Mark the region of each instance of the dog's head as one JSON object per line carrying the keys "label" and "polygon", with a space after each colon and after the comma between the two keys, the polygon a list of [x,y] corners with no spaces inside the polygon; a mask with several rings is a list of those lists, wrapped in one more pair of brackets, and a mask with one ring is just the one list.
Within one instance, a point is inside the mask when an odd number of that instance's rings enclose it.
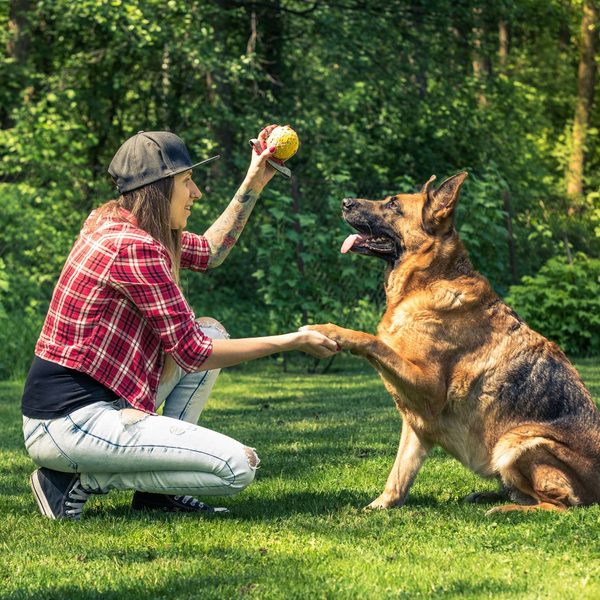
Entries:
{"label": "dog's head", "polygon": [[424,185],[419,193],[394,195],[380,201],[350,198],[342,200],[343,218],[360,233],[347,237],[340,250],[344,253],[350,251],[355,253],[379,257],[394,265],[398,264],[408,255],[420,252],[436,238],[442,239],[454,231],[454,218],[460,187],[469,173],[462,172],[445,180],[436,190],[433,185],[434,176]]}

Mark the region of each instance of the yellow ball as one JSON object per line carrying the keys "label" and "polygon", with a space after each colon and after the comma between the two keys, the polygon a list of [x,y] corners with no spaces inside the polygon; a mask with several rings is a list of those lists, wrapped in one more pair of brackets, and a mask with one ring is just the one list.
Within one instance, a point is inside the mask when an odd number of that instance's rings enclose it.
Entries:
{"label": "yellow ball", "polygon": [[299,145],[299,141],[297,133],[288,126],[277,126],[271,133],[267,139],[267,147],[270,148],[274,146],[277,147],[273,154],[274,158],[285,161],[292,157],[297,152]]}

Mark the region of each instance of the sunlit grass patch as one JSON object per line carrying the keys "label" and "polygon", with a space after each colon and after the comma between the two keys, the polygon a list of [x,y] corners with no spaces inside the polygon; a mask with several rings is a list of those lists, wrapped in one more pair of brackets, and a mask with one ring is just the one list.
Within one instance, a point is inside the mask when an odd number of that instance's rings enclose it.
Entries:
{"label": "sunlit grass patch", "polygon": [[[222,372],[201,423],[255,447],[262,461],[255,483],[240,495],[219,501],[233,510],[229,517],[213,519],[157,514],[140,514],[130,510],[131,493],[115,493],[89,501],[81,523],[53,522],[40,516],[27,482],[33,465],[22,447],[19,402],[21,385],[13,383],[0,384],[3,419],[0,452],[3,467],[0,473],[0,598],[370,598],[457,597],[480,598],[596,598],[600,596],[600,507],[572,509],[565,514],[538,513],[485,516],[485,506],[463,504],[462,498],[474,491],[496,490],[495,482],[481,480],[440,449],[434,450],[418,476],[405,506],[398,510],[367,512],[362,508],[381,492],[396,453],[401,426],[400,417],[377,375],[359,359],[344,356],[326,375],[283,374],[267,360]],[[598,401],[600,397],[600,364],[580,360],[576,365]]]}

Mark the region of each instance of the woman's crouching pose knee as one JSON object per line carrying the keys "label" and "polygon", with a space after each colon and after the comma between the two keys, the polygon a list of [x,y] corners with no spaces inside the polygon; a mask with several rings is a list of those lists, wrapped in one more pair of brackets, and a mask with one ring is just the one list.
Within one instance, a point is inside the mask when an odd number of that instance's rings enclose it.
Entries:
{"label": "woman's crouching pose knee", "polygon": [[253,448],[244,447],[242,451],[237,451],[233,460],[232,468],[233,472],[232,482],[230,487],[231,495],[239,493],[248,487],[254,480],[260,460]]}

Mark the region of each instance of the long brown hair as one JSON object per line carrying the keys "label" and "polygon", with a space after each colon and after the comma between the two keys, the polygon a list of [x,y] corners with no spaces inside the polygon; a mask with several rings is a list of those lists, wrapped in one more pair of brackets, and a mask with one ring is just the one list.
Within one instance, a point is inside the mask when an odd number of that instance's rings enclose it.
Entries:
{"label": "long brown hair", "polygon": [[181,255],[182,233],[180,229],[175,230],[171,228],[170,219],[170,211],[174,182],[173,177],[168,177],[123,194],[116,200],[112,200],[99,207],[94,214],[94,218],[88,225],[92,230],[97,227],[100,218],[107,216],[120,220],[119,209],[123,208],[130,212],[137,222],[137,226],[149,234],[165,247],[171,259],[173,279],[179,285],[179,274]]}

